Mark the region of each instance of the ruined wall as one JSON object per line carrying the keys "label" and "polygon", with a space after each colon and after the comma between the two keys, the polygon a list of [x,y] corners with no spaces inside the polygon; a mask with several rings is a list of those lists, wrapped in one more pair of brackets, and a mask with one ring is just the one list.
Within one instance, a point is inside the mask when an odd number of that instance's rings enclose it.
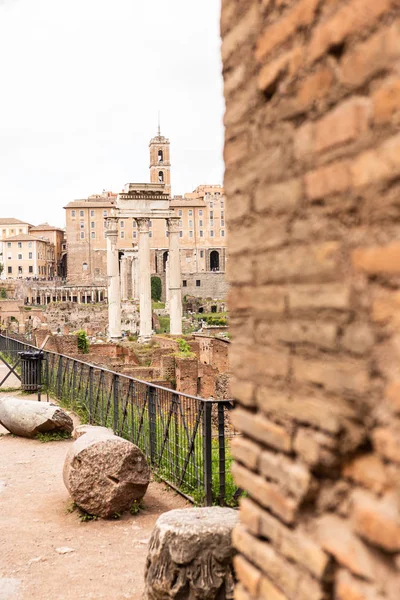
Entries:
{"label": "ruined wall", "polygon": [[400,540],[399,499],[400,451],[400,291],[400,136],[397,130],[400,122],[400,24],[398,3],[391,0],[243,0],[222,0],[222,51],[226,98],[225,177],[229,233],[230,322],[233,336],[231,364],[235,379],[231,387],[238,403],[233,422],[244,434],[232,447],[236,460],[234,471],[236,482],[249,493],[241,507],[241,524],[234,533],[234,543],[240,553],[235,562],[238,576],[237,600],[265,598],[269,600],[397,600],[399,596]]}

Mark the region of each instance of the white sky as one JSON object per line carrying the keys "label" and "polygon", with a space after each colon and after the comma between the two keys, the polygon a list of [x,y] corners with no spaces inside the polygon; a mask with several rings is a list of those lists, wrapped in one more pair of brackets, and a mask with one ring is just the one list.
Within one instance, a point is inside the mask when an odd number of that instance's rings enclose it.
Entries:
{"label": "white sky", "polygon": [[223,130],[222,125],[223,107],[219,29],[219,0],[37,0],[0,0],[0,217],[17,217],[37,225],[45,221],[64,227],[64,205],[69,201],[108,189],[119,191],[126,182],[145,182],[149,180],[148,142],[157,132],[157,112],[161,110],[161,133],[171,139],[172,193],[182,194],[203,183],[222,183],[223,170],[222,151]]}

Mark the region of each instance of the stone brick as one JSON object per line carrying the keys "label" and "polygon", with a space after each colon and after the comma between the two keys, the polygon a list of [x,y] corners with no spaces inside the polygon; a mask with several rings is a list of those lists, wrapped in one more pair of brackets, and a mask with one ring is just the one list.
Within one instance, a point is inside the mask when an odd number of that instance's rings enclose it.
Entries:
{"label": "stone brick", "polygon": [[372,434],[374,446],[379,454],[385,458],[396,463],[400,463],[400,432],[387,428],[380,427],[374,430]]}
{"label": "stone brick", "polygon": [[253,535],[258,536],[260,532],[260,516],[261,510],[259,506],[248,497],[240,498],[240,520]]}
{"label": "stone brick", "polygon": [[400,413],[400,381],[392,381],[385,390],[385,397],[388,403],[392,410],[398,414]]}
{"label": "stone brick", "polygon": [[267,388],[262,388],[256,391],[257,405],[267,414],[271,414],[280,419],[285,418],[290,418],[302,423],[310,424],[332,433],[336,433],[341,429],[340,418],[341,405],[339,409],[338,403],[332,403],[325,399],[297,396],[291,401],[286,394],[279,394]]}
{"label": "stone brick", "polygon": [[335,392],[344,393],[342,392],[361,394],[367,391],[369,384],[369,377],[367,368],[364,364],[351,359],[343,360],[319,360],[305,359],[298,357],[293,357],[293,375],[295,380],[302,382],[309,382],[323,387],[327,390]]}
{"label": "stone brick", "polygon": [[237,485],[242,488],[247,490],[250,496],[274,514],[282,519],[285,523],[292,523],[295,517],[298,503],[294,499],[286,497],[282,494],[278,486],[268,482],[266,480],[236,463],[232,465],[232,474]]}
{"label": "stone brick", "polygon": [[276,47],[283,43],[299,29],[308,25],[313,21],[314,15],[320,0],[299,0],[291,10],[275,23],[268,26],[257,41],[256,52],[256,58],[259,62],[268,55]]}
{"label": "stone brick", "polygon": [[323,466],[329,468],[333,467],[337,461],[337,453],[334,452],[336,445],[336,440],[321,432],[318,432],[310,429],[300,428],[297,432],[293,443],[293,447],[295,451],[304,462],[312,467]]}
{"label": "stone brick", "polygon": [[359,97],[353,97],[336,107],[329,113],[315,124],[315,142],[314,151],[319,152],[324,151],[338,145],[354,141],[364,132],[368,130],[371,112],[371,103],[367,98]]}
{"label": "stone brick", "polygon": [[[254,258],[247,256],[239,256],[233,261],[227,261],[227,265],[226,269],[228,281],[235,284],[247,284],[252,282],[253,278],[253,270]],[[229,293],[233,298],[237,290],[233,290]],[[231,303],[232,299],[228,302]]]}
{"label": "stone brick", "polygon": [[245,559],[243,556],[238,555],[233,558],[233,563],[236,574],[240,582],[242,583],[252,596],[257,597],[259,592],[259,588],[261,577],[261,572]]}
{"label": "stone brick", "polygon": [[343,471],[344,477],[348,478],[357,483],[377,493],[381,493],[387,484],[388,479],[384,463],[380,458],[373,454],[367,454],[355,458],[344,466]]}
{"label": "stone brick", "polygon": [[334,81],[333,73],[328,67],[322,67],[304,79],[302,83],[300,84],[296,99],[296,104],[303,109],[310,107],[314,103],[327,95],[331,89]]}
{"label": "stone brick", "polygon": [[248,407],[255,406],[254,385],[250,382],[243,381],[234,377],[233,377],[230,384],[230,389],[233,396],[237,401],[244,405]]}
{"label": "stone brick", "polygon": [[224,150],[224,161],[226,166],[232,166],[237,164],[241,162],[244,157],[248,154],[249,147],[249,143],[247,135],[243,134],[233,138],[225,143]]}
{"label": "stone brick", "polygon": [[271,218],[267,225],[259,220],[257,220],[251,225],[244,229],[241,229],[236,235],[229,248],[230,255],[235,256],[232,262],[236,260],[236,255],[241,255],[249,249],[249,239],[252,239],[252,252],[258,253],[269,249],[282,246],[286,243],[288,238],[287,229],[287,218]]}
{"label": "stone brick", "polygon": [[341,340],[341,344],[344,348],[357,355],[362,355],[369,352],[373,346],[375,338],[372,330],[370,326],[364,323],[351,323],[345,330]]}
{"label": "stone brick", "polygon": [[352,261],[355,268],[370,274],[391,273],[395,274],[400,273],[400,242],[393,242],[390,244],[385,246],[361,248],[354,250],[352,254]]}
{"label": "stone brick", "polygon": [[260,590],[261,598],[271,600],[288,600],[288,597],[283,594],[266,576],[263,576],[260,583]]}
{"label": "stone brick", "polygon": [[385,82],[383,86],[378,89],[374,94],[372,99],[373,105],[373,115],[375,123],[384,123],[390,121],[392,115],[399,111],[400,107],[400,81],[397,77],[396,79],[391,79]]}
{"label": "stone brick", "polygon": [[400,55],[400,48],[399,44],[400,34],[400,23],[397,21],[389,27],[382,29],[365,41],[357,45],[350,51],[346,53],[341,62],[339,69],[340,79],[348,86],[357,87],[363,84],[371,77],[377,73],[390,67],[391,62]]}
{"label": "stone brick", "polygon": [[240,525],[233,530],[232,539],[233,545],[253,563],[262,570],[265,575],[286,594],[291,598],[295,595],[296,589],[299,579],[299,573],[295,568],[277,554],[270,544],[260,541],[248,533],[244,527]]}
{"label": "stone brick", "polygon": [[308,157],[312,154],[314,146],[314,124],[307,122],[297,129],[294,136],[294,142],[293,148],[295,156],[297,160],[301,161]]}
{"label": "stone brick", "polygon": [[366,151],[354,159],[351,168],[352,183],[355,187],[359,187],[382,181],[389,180],[398,177],[400,173],[400,133],[388,139],[375,149]]}
{"label": "stone brick", "polygon": [[353,577],[348,571],[341,569],[337,571],[335,578],[335,600],[384,600],[384,598],[370,585]]}
{"label": "stone brick", "polygon": [[256,266],[256,277],[260,283],[299,282],[327,282],[337,278],[339,266],[339,245],[335,242],[327,242],[319,245],[301,246],[287,248],[260,256]]}
{"label": "stone brick", "polygon": [[306,194],[310,200],[314,200],[334,194],[342,193],[348,190],[351,184],[350,170],[348,162],[344,161],[340,162],[336,162],[309,172],[304,175]]}
{"label": "stone brick", "polygon": [[286,377],[289,370],[289,356],[288,351],[284,348],[277,350],[265,347],[261,349],[254,349],[250,346],[243,346],[242,350],[246,349],[246,360],[243,362],[243,355],[239,352],[237,347],[234,346],[231,350],[230,355],[230,363],[232,371],[240,378],[244,380],[253,380],[260,385],[264,385],[272,378],[282,378]]}
{"label": "stone brick", "polygon": [[236,408],[231,415],[232,423],[235,427],[249,436],[275,449],[285,452],[290,452],[291,448],[291,437],[284,428],[270,421],[260,414],[251,413],[240,408]]}
{"label": "stone brick", "polygon": [[257,212],[262,213],[280,214],[292,211],[299,204],[302,194],[302,182],[298,179],[294,179],[281,183],[258,187],[254,199],[254,207]]}
{"label": "stone brick", "polygon": [[318,536],[322,547],[325,551],[334,556],[338,563],[351,571],[351,572],[368,580],[374,579],[375,568],[373,555],[363,543],[354,534],[346,521],[332,514],[321,517],[318,521]]}
{"label": "stone brick", "polygon": [[235,586],[234,595],[234,600],[254,600],[244,586],[240,583],[239,583]]}
{"label": "stone brick", "polygon": [[250,198],[249,194],[243,193],[239,193],[230,195],[230,200],[229,204],[226,209],[227,217],[228,225],[242,218],[247,215],[250,211]]}
{"label": "stone brick", "polygon": [[246,76],[246,68],[244,64],[240,64],[240,65],[232,70],[226,74],[225,78],[224,87],[225,94],[229,95],[232,93],[245,82]]}
{"label": "stone brick", "polygon": [[237,460],[253,470],[257,470],[259,460],[261,452],[261,450],[259,446],[250,440],[238,436],[233,438],[231,442],[231,452],[234,459]]}
{"label": "stone brick", "polygon": [[[231,311],[246,312],[250,311],[255,314],[261,314],[265,318],[277,318],[277,316],[284,314],[285,308],[286,289],[275,286],[261,286],[255,287],[247,286],[232,288],[229,297],[229,308]],[[235,261],[239,259],[238,256]]]}
{"label": "stone brick", "polygon": [[379,501],[369,493],[361,490],[355,490],[352,495],[352,518],[355,531],[364,539],[374,545],[382,548],[388,552],[396,552],[400,551],[400,516],[397,504],[392,497],[387,497]]}
{"label": "stone brick", "polygon": [[275,341],[291,344],[310,344],[314,346],[328,349],[332,349],[336,346],[336,342],[338,327],[336,324],[322,321],[287,321],[282,323],[266,322],[263,321],[257,325],[255,332],[255,338],[258,343],[263,344],[268,344]]}
{"label": "stone brick", "polygon": [[257,27],[259,14],[257,5],[252,4],[250,8],[245,15],[241,17],[236,26],[231,29],[224,37],[222,44],[221,51],[223,61],[227,60],[235,50],[239,48],[253,34]]}
{"label": "stone brick", "polygon": [[350,286],[343,284],[330,284],[325,286],[309,285],[302,285],[290,286],[288,291],[289,309],[292,314],[303,312],[319,310],[336,310],[341,311],[350,309],[351,301]]}
{"label": "stone brick", "polygon": [[302,48],[296,48],[288,52],[271,63],[267,63],[261,70],[258,77],[258,88],[267,94],[271,91],[274,90],[278,82],[285,76],[292,76],[298,69],[300,67],[303,60]]}
{"label": "stone brick", "polygon": [[390,0],[381,0],[378,4],[372,0],[350,0],[331,17],[321,23],[314,29],[307,54],[309,62],[313,62],[325,53],[329,49],[342,43],[349,35],[362,31],[375,23],[376,20],[390,8]]}
{"label": "stone brick", "polygon": [[259,460],[259,472],[269,480],[276,481],[282,490],[286,493],[292,494],[296,499],[303,499],[309,490],[311,482],[311,477],[309,471],[304,466],[278,454],[267,451],[263,451],[260,456],[256,455]]}

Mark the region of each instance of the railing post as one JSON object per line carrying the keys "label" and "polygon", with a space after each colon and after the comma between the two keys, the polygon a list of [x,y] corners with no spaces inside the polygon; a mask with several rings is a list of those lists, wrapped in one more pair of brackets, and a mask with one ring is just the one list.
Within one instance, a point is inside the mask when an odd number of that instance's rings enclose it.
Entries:
{"label": "railing post", "polygon": [[204,477],[204,491],[205,495],[204,500],[206,506],[212,506],[212,425],[211,420],[212,406],[212,402],[203,402],[203,463],[204,467],[203,471]]}
{"label": "railing post", "polygon": [[177,482],[179,481],[180,469],[180,465],[179,456],[180,454],[179,449],[179,445],[178,412],[178,408],[179,398],[177,394],[173,392],[172,396],[173,410],[174,422],[175,420],[174,436],[175,452],[174,450],[175,466],[175,477]]}
{"label": "railing post", "polygon": [[119,401],[119,376],[117,375],[113,375],[113,425],[114,433],[118,433],[118,421]]}
{"label": "railing post", "polygon": [[156,410],[154,394],[154,389],[151,385],[148,388],[148,405],[149,427],[149,436],[150,452],[150,456],[151,464],[155,464],[156,450]]}
{"label": "railing post", "polygon": [[62,355],[59,356],[57,375],[57,395],[58,399],[62,400],[62,374],[63,364]]}
{"label": "railing post", "polygon": [[225,506],[226,483],[226,463],[225,434],[225,422],[224,418],[225,412],[224,404],[220,401],[218,404],[218,431],[219,453],[219,503],[221,506]]}
{"label": "railing post", "polygon": [[89,366],[89,423],[92,424],[93,420],[93,414],[92,416],[93,406],[93,371],[94,371],[92,366]]}

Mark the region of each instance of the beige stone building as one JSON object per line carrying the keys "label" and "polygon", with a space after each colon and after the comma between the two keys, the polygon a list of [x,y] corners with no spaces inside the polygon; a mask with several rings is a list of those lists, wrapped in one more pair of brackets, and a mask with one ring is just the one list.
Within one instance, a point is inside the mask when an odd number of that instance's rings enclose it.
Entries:
{"label": "beige stone building", "polygon": [[36,236],[34,237],[47,238],[54,247],[54,264],[52,268],[55,275],[63,277],[66,270],[64,264],[65,251],[63,253],[63,244],[65,236],[64,230],[50,225],[47,222],[36,226],[30,227],[29,234]]}
{"label": "beige stone building", "polygon": [[[225,222],[224,189],[218,185],[209,186],[201,185],[192,192],[181,196],[170,197],[170,206],[180,218],[181,228],[179,233],[182,280],[182,284],[186,294],[203,297],[224,298],[226,294],[225,269],[226,228]],[[72,201],[66,207],[66,234],[68,267],[67,275],[69,283],[104,284],[106,280],[106,218],[116,203],[117,195],[111,192],[104,192],[85,199]],[[168,138],[158,135],[150,140],[150,183],[164,183],[169,194],[171,189],[170,143]],[[150,221],[151,272],[160,276],[164,289],[166,264],[168,256],[168,233],[164,219]],[[118,244],[122,254],[124,249],[130,248],[137,243],[138,237],[137,227],[134,219],[121,219],[119,223]]]}
{"label": "beige stone building", "polygon": [[54,276],[55,256],[55,250],[54,245],[46,238],[41,238],[28,234],[20,234],[9,237],[3,242],[4,246],[3,255],[5,278],[29,278],[33,277],[46,279]]}
{"label": "beige stone building", "polygon": [[[12,236],[20,234],[27,234],[31,225],[28,223],[12,217],[6,218],[0,218],[0,264],[4,265],[4,240]],[[6,274],[4,267],[0,277],[5,280]]]}

